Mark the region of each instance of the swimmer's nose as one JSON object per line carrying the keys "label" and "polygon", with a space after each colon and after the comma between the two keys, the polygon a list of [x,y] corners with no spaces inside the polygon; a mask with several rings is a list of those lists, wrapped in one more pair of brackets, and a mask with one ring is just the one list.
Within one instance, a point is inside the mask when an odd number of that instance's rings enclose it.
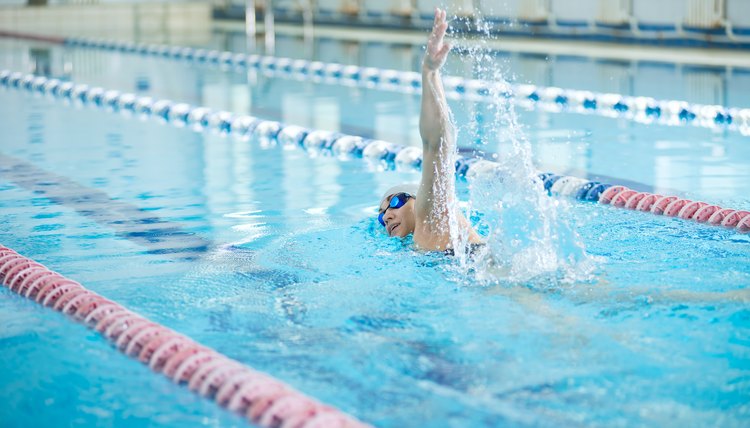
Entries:
{"label": "swimmer's nose", "polygon": [[392,209],[387,209],[383,217],[384,222],[388,225],[389,221],[393,219],[394,218],[394,214]]}

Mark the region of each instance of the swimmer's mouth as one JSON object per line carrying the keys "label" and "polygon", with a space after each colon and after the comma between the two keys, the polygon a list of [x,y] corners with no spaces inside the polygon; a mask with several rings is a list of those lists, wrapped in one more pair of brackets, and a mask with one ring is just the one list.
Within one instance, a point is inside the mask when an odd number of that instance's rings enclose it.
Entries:
{"label": "swimmer's mouth", "polygon": [[388,231],[389,235],[392,235],[393,230],[401,224],[399,223],[394,223],[393,225],[389,227]]}

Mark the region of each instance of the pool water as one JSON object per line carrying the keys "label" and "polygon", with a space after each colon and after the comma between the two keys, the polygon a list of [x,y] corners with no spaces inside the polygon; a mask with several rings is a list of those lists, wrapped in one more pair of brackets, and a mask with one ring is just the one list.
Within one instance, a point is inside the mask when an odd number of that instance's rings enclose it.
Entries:
{"label": "pool water", "polygon": [[[557,226],[585,249],[594,271],[574,281],[478,281],[475,266],[460,266],[452,257],[415,251],[408,241],[387,238],[374,218],[380,193],[395,183],[419,180],[416,171],[388,170],[359,159],[348,160],[173,126],[2,88],[0,166],[0,242],[127,307],[376,426],[665,426],[745,426],[750,418],[750,235],[718,227],[556,198]],[[244,421],[118,353],[98,335],[4,289],[0,293],[1,384],[5,396],[0,411],[4,426],[59,425],[243,426]],[[71,80],[303,125],[417,145],[418,98],[412,95],[268,77],[164,59],[16,41],[3,40],[2,68],[30,72],[34,50],[49,49],[51,75],[61,76],[68,60]],[[750,175],[747,136],[692,127],[649,126],[610,118],[517,109],[538,168],[580,176],[599,177],[740,209],[750,208],[744,185]],[[455,102],[451,105],[460,128],[459,143],[466,150],[505,154],[512,143],[494,124],[489,106]],[[279,43],[276,54],[293,57],[301,42],[292,38]],[[469,182],[458,181],[459,198],[469,200]],[[515,74],[513,57],[497,59]],[[637,78],[646,87],[656,85],[646,73]],[[601,74],[608,64],[585,63]],[[348,49],[324,39],[325,48]]]}

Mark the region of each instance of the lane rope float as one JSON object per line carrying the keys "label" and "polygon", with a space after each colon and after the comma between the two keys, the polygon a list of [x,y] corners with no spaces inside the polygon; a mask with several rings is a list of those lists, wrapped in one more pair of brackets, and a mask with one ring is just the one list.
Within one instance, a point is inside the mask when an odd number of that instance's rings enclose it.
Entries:
{"label": "lane rope float", "polygon": [[262,427],[333,428],[365,427],[369,426],[338,410],[305,395],[271,376],[255,370],[168,328],[147,319],[65,277],[26,257],[0,244],[0,279],[6,288],[15,293],[64,314],[98,332],[121,352],[139,361],[174,381],[234,412],[242,415],[249,421]]}

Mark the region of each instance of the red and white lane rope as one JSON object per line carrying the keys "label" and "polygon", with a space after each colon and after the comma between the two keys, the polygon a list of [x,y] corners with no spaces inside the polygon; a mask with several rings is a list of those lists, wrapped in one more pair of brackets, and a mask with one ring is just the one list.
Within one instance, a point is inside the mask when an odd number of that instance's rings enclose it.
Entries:
{"label": "red and white lane rope", "polygon": [[623,186],[613,186],[606,189],[599,197],[599,202],[617,207],[637,210],[672,217],[677,217],[688,220],[735,229],[739,232],[745,233],[750,232],[750,211],[725,208],[704,202],[680,198],[676,196],[667,196],[645,192],[638,192]]}
{"label": "red and white lane rope", "polygon": [[170,329],[145,318],[26,257],[0,244],[0,279],[6,288],[20,295],[65,314],[97,331],[122,352],[140,361],[178,383],[186,384],[189,389],[215,401],[223,407],[243,415],[252,423],[265,427],[320,428],[368,427],[369,426],[329,406],[312,399],[271,376],[254,370]]}

